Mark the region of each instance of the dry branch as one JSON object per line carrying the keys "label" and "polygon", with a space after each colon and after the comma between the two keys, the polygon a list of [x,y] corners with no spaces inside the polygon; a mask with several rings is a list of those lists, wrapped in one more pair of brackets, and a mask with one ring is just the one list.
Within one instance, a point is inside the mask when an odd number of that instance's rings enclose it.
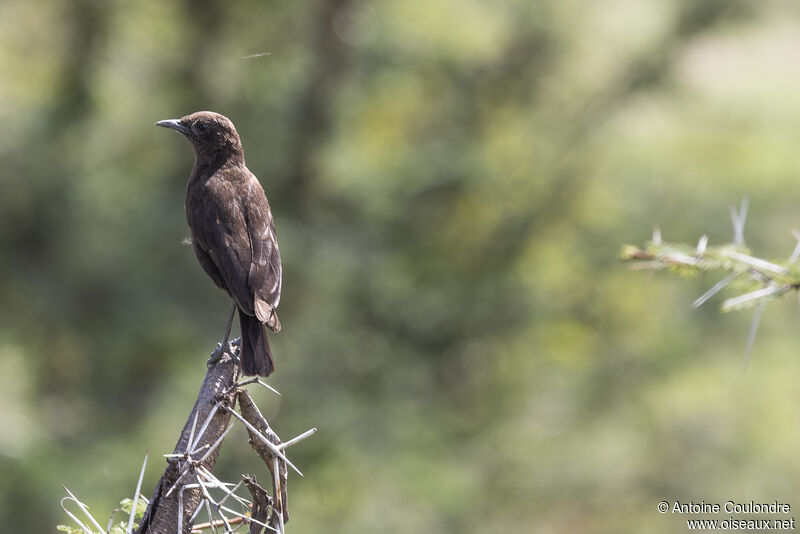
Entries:
{"label": "dry branch", "polygon": [[[266,464],[272,473],[273,483],[273,515],[270,519],[270,525],[278,530],[278,522],[284,523],[289,521],[287,490],[287,466],[285,462],[275,462],[276,456],[275,449],[282,444],[278,436],[274,433],[247,391],[242,391],[239,397],[239,405],[243,418],[263,436],[266,436],[275,448],[268,447],[262,439],[252,430],[248,427],[248,432],[250,436],[250,444]],[[274,465],[279,465],[277,476]],[[249,483],[248,488],[253,491]],[[280,513],[282,517],[276,517]]]}
{"label": "dry branch", "polygon": [[797,243],[788,260],[767,260],[754,256],[745,245],[744,232],[748,202],[744,199],[739,210],[732,206],[730,210],[734,234],[732,243],[714,247],[708,247],[708,235],[703,235],[696,246],[688,244],[663,242],[660,229],[654,229],[652,239],[643,249],[633,245],[623,245],[620,255],[621,259],[631,263],[631,268],[641,270],[665,270],[685,276],[695,276],[702,272],[721,272],[727,275],[694,301],[693,308],[699,307],[725,288],[731,288],[740,293],[725,300],[721,307],[724,312],[755,308],[745,354],[745,367],[749,359],[763,309],[771,301],[800,288],[800,232],[792,231]]}
{"label": "dry branch", "polygon": [[[266,531],[284,534],[284,524],[289,521],[287,491],[288,466],[303,475],[287,458],[284,450],[317,432],[313,428],[283,443],[263,416],[244,387],[251,384],[270,387],[256,378],[237,383],[240,372],[238,358],[239,348],[238,340],[216,351],[192,409],[172,454],[164,454],[168,464],[149,501],[139,494],[147,458],[137,484],[136,494],[130,502],[133,510],[127,521],[126,533],[131,534],[137,502],[140,498],[147,506],[136,534],[198,534],[209,529],[216,534],[219,527],[226,533],[235,531],[247,523],[251,534],[260,534]],[[271,474],[271,494],[257,483],[255,476],[245,475],[235,484],[221,481],[212,473],[222,442],[237,420],[247,428],[251,444]],[[68,496],[61,501],[64,511],[84,534],[108,533],[112,530],[113,516],[107,529],[103,529],[81,501],[67,489]],[[83,522],[66,507],[68,503],[74,504],[90,524]],[[236,493],[243,484],[250,491],[251,500]],[[202,512],[208,513],[208,521],[194,526],[196,520]],[[61,530],[79,532],[71,527],[61,526]],[[234,410],[238,399],[241,415]]]}
{"label": "dry branch", "polygon": [[[238,349],[223,352],[219,359],[210,365],[193,408],[184,426],[165,471],[157,485],[141,523],[137,534],[159,534],[174,533],[180,517],[182,534],[190,534],[192,516],[201,504],[204,496],[200,487],[170,491],[177,483],[184,485],[197,484],[196,469],[188,469],[193,465],[200,465],[212,471],[219,453],[219,447],[211,448],[226,432],[231,417],[229,412],[217,409],[218,403],[230,407],[236,403],[236,383],[240,369],[234,354]],[[202,425],[198,431],[196,424]]]}

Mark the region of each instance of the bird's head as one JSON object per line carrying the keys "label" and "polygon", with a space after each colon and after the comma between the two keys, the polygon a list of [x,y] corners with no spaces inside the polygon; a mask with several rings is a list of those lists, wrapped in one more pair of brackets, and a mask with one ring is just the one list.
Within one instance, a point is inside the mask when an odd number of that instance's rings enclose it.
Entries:
{"label": "bird's head", "polygon": [[239,136],[232,122],[226,117],[218,113],[207,111],[200,111],[185,116],[180,119],[169,119],[156,122],[155,125],[176,130],[184,135],[194,147],[196,157],[200,160],[211,159],[224,159],[239,156],[243,159],[243,152]]}

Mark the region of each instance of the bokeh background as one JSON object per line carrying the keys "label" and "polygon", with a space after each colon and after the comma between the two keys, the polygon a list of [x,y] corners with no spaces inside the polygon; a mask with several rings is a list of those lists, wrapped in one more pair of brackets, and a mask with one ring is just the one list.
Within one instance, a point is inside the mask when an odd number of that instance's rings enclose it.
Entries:
{"label": "bokeh background", "polygon": [[[145,450],[152,454],[143,489],[149,496],[195,397],[208,354],[222,333],[229,302],[204,275],[187,245],[182,198],[193,155],[186,141],[152,123],[207,108],[230,116],[242,136],[249,166],[263,183],[273,206],[284,264],[283,331],[271,339],[278,367],[270,381],[284,396],[258,391],[258,402],[284,439],[317,425],[320,433],[290,451],[307,476],[290,480],[291,532],[682,533],[685,518],[657,513],[659,500],[787,502],[800,511],[799,311],[793,297],[767,307],[748,370],[742,365],[751,313],[719,315],[720,296],[696,312],[688,306],[717,279],[682,280],[630,271],[616,259],[621,243],[643,244],[658,224],[667,240],[694,242],[705,232],[714,244],[731,240],[728,206],[751,198],[746,240],[761,257],[787,257],[795,244],[789,230],[800,227],[800,52],[800,10],[795,2],[718,0],[563,0],[212,1],[3,0],[0,14],[0,525],[17,532],[51,532],[67,519],[58,507],[64,484],[86,501],[103,521],[123,497],[131,496]],[[262,470],[239,428],[224,445],[217,473],[229,479]]]}

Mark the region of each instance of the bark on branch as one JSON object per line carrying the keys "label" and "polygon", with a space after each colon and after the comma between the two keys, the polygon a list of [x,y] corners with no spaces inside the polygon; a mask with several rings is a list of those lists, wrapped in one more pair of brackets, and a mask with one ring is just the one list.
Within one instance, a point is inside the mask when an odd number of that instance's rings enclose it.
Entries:
{"label": "bark on branch", "polygon": [[[240,368],[238,360],[239,345],[234,341],[209,368],[191,412],[188,417],[172,454],[168,456],[168,464],[152,495],[137,534],[190,534],[199,508],[204,506],[210,516],[208,525],[218,525],[230,530],[232,523],[250,522],[250,534],[262,533],[265,528],[282,534],[289,518],[286,493],[287,465],[297,470],[285,457],[285,448],[313,433],[313,429],[284,444],[273,431],[243,386],[258,380],[252,379],[239,384]],[[271,495],[257,483],[254,476],[243,475],[242,480],[252,496],[252,502],[235,495],[235,489],[215,478],[213,471],[224,437],[231,425],[232,416],[249,430],[250,442],[271,473]],[[251,508],[246,514],[239,513],[224,504],[229,497]],[[222,499],[215,500],[209,491],[213,488],[226,494]],[[237,399],[241,410],[241,415],[234,410]]]}
{"label": "bark on branch", "polygon": [[210,471],[214,468],[220,449],[219,445],[207,455],[207,452],[227,429],[231,416],[228,411],[216,408],[217,404],[233,407],[236,399],[236,384],[240,371],[235,355],[238,348],[233,353],[225,351],[218,360],[210,365],[192,410],[184,426],[173,452],[176,456],[169,459],[167,467],[155,489],[138,530],[138,534],[150,534],[175,533],[180,520],[182,534],[189,534],[191,530],[191,518],[204,496],[201,488],[184,489],[175,485],[197,484],[196,469],[190,469],[181,477],[187,462],[196,462]]}

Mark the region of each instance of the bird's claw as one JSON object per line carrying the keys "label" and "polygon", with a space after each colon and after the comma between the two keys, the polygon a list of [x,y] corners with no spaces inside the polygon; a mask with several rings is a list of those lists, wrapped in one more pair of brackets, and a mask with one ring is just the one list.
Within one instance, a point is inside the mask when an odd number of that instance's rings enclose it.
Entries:
{"label": "bird's claw", "polygon": [[226,353],[232,356],[234,353],[234,344],[231,340],[225,343],[217,343],[217,347],[210,355],[210,357],[207,361],[207,367],[209,368],[213,365],[217,363],[222,357]]}

